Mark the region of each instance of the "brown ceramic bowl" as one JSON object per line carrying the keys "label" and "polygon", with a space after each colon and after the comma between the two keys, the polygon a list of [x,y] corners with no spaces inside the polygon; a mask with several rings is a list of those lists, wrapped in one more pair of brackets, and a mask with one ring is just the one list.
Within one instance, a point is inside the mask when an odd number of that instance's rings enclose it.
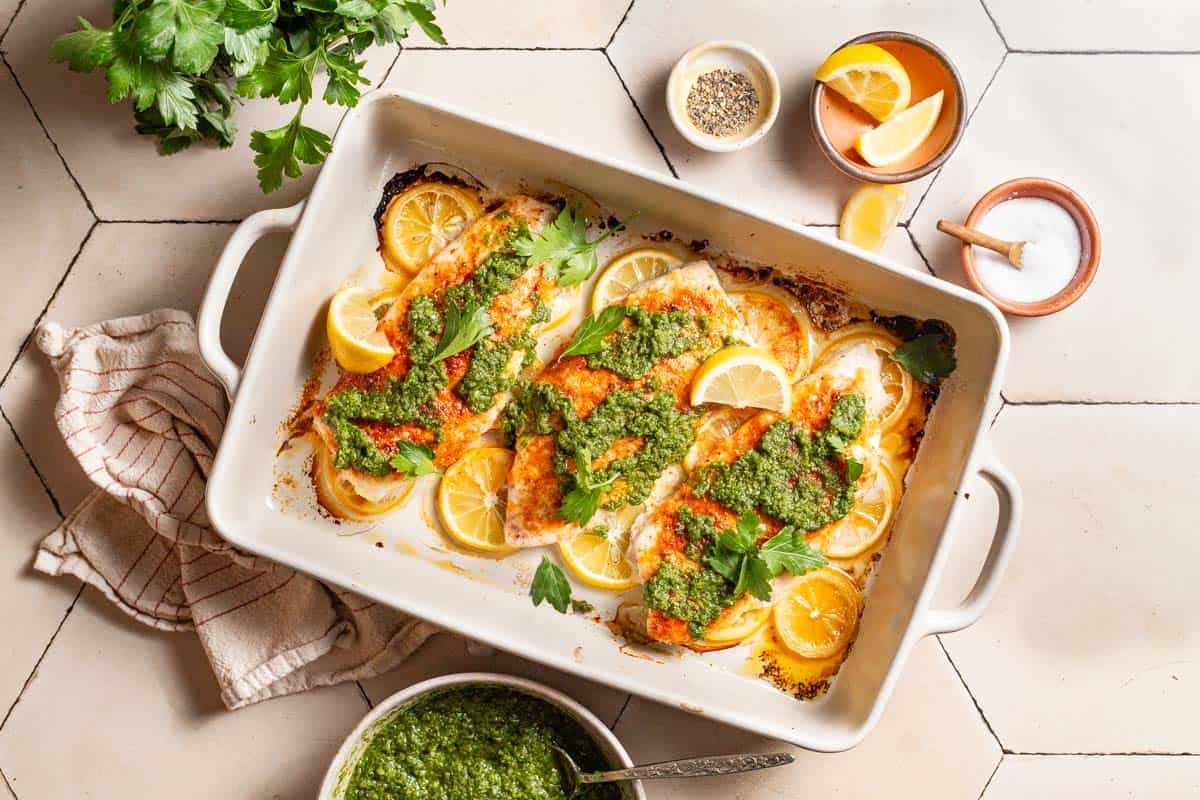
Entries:
{"label": "brown ceramic bowl", "polygon": [[1062,206],[1072,217],[1079,231],[1081,240],[1081,258],[1072,281],[1057,294],[1037,302],[1016,302],[993,294],[979,277],[976,267],[974,246],[963,243],[961,253],[965,276],[974,290],[988,299],[1004,312],[1027,317],[1043,316],[1055,313],[1069,306],[1081,297],[1090,285],[1097,271],[1101,253],[1101,237],[1097,221],[1091,209],[1077,193],[1064,185],[1048,179],[1026,177],[1010,180],[995,187],[982,197],[971,210],[964,224],[976,228],[988,211],[1001,202],[1022,197],[1034,197],[1049,200]]}
{"label": "brown ceramic bowl", "polygon": [[881,31],[856,37],[838,47],[867,43],[876,44],[894,55],[909,73],[912,89],[912,105],[943,89],[945,97],[938,122],[926,141],[904,160],[885,167],[871,167],[855,152],[854,143],[861,133],[880,124],[874,118],[834,91],[827,91],[821,82],[815,80],[810,98],[810,120],[818,146],[834,167],[850,177],[867,182],[894,184],[915,180],[939,168],[957,147],[966,125],[965,89],[960,75],[945,53],[933,43],[912,34],[894,31]]}

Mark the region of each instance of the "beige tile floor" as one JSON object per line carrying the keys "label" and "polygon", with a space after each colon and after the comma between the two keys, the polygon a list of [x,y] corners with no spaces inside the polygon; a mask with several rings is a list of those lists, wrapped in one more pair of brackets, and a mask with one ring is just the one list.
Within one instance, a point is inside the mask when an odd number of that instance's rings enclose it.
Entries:
{"label": "beige tile floor", "polygon": [[[1059,178],[1080,191],[1096,209],[1105,235],[1105,266],[1081,304],[1053,319],[1013,321],[1013,358],[992,438],[1023,484],[1028,506],[1023,542],[992,608],[974,628],[919,645],[879,726],[860,748],[835,756],[800,753],[796,767],[740,779],[651,787],[653,798],[908,797],[941,798],[1179,798],[1200,796],[1200,623],[1196,623],[1198,543],[1189,496],[1200,479],[1200,336],[1195,325],[1199,169],[1188,156],[1200,118],[1196,4],[1175,0],[886,0],[731,3],[682,0],[564,2],[455,0],[439,14],[452,46],[438,49],[418,34],[404,52],[377,50],[368,69],[372,83],[414,89],[734,195],[832,235],[839,207],[853,187],[823,164],[809,140],[803,104],[811,69],[830,47],[862,31],[897,27],[940,42],[964,72],[973,115],[961,148],[940,173],[910,187],[909,212],[885,250],[899,264],[962,282],[953,249],[933,231],[936,218],[961,217],[977,196],[999,180],[1029,173]],[[164,159],[131,133],[127,107],[108,107],[97,78],[70,74],[46,59],[48,40],[81,14],[103,21],[108,0],[0,0],[0,325],[0,567],[0,619],[7,644],[0,665],[0,776],[14,798],[308,798],[335,744],[371,704],[421,677],[467,669],[494,669],[535,677],[576,695],[613,727],[639,759],[779,745],[503,654],[472,655],[454,635],[437,636],[400,670],[376,679],[224,713],[195,639],[145,631],[70,582],[45,580],[30,571],[32,544],[88,489],[50,422],[54,385],[44,364],[22,344],[38,318],[80,323],[168,304],[194,311],[209,270],[235,222],[253,210],[290,203],[307,191],[313,172],[268,198],[255,187],[245,132],[286,115],[270,103],[250,103],[241,113],[244,132],[233,152],[195,151]],[[671,130],[659,98],[673,55],[699,40],[724,36],[746,37],[770,56],[784,79],[784,109],[775,132],[751,151],[718,159],[688,148]],[[235,357],[245,352],[285,242],[276,238],[257,247],[238,281],[224,336]],[[939,602],[954,602],[975,575],[997,510],[994,497],[974,480]],[[313,122],[332,129],[340,113],[314,109]]]}

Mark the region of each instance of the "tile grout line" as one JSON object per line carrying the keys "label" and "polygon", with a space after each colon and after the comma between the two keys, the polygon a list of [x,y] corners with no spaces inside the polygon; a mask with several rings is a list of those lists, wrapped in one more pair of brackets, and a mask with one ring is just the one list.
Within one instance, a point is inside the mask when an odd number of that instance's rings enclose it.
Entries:
{"label": "tile grout line", "polygon": [[626,8],[624,13],[612,33],[604,47],[606,53],[607,49],[612,46],[616,36],[626,21],[633,7],[635,0],[630,0],[629,4]]}
{"label": "tile grout line", "polygon": [[928,272],[937,279],[939,277],[933,269],[928,259],[921,248],[913,232],[909,226],[903,226],[913,246]]}
{"label": "tile grout line", "polygon": [[980,0],[980,4],[993,27],[1001,42],[1007,51],[1011,52],[1012,50],[995,17],[987,5],[986,0]]}
{"label": "tile grout line", "polygon": [[1115,49],[1043,49],[1009,48],[1010,53],[1022,55],[1060,55],[1083,56],[1128,55],[1169,56],[1193,56],[1200,55],[1200,50],[1137,50]]}
{"label": "tile grout line", "polygon": [[991,773],[985,782],[978,796],[978,800],[983,800],[985,795],[1000,767],[1004,761],[1006,754],[1002,752],[1001,755]]}
{"label": "tile grout line", "polygon": [[1009,752],[1004,746],[983,711],[978,701],[965,680],[961,672],[950,655],[940,635],[936,635],[935,638],[945,656],[971,700],[981,720],[996,743],[1002,754]]}
{"label": "tile grout line", "polygon": [[671,174],[674,178],[679,179],[679,175],[669,158],[663,145],[655,133],[649,122],[636,101],[607,50],[602,50],[604,56],[612,68],[627,96],[658,149]]}
{"label": "tile grout line", "polygon": [[67,620],[87,585],[81,582],[76,594],[67,608],[54,631],[50,637],[38,658],[33,668],[25,680],[17,696],[9,707],[0,723],[0,731],[2,731],[26,691],[35,677],[40,666]]}
{"label": "tile grout line", "polygon": [[358,689],[369,710],[374,708],[374,704],[369,697],[364,688],[360,680],[355,680],[354,682]]}
{"label": "tile grout line", "polygon": [[18,796],[12,786],[7,776],[1,768],[0,771],[0,778],[3,782],[13,800],[19,800]]}
{"label": "tile grout line", "polygon": [[0,416],[7,425],[15,440],[25,457],[29,465],[38,479],[51,502],[60,519],[66,519],[61,506],[44,476],[38,468],[20,437],[13,423],[0,406]]}
{"label": "tile grout line", "polygon": [[82,239],[76,252],[69,262],[66,268],[42,309],[34,321],[33,325],[19,347],[8,367],[0,378],[0,389],[4,386],[20,358],[30,343],[37,328],[52,304],[81,255],[87,243],[98,226],[100,222],[94,221]]}
{"label": "tile grout line", "polygon": [[1001,393],[1001,403],[989,424],[989,430],[994,428],[998,419],[1008,404]]}
{"label": "tile grout line", "polygon": [[1200,752],[1184,751],[1173,752],[1135,751],[1098,752],[1086,751],[1017,751],[1007,750],[1004,755],[1011,756],[1048,758],[1063,757],[1112,758],[1123,757],[1158,758],[1195,758],[1200,757]]}
{"label": "tile grout line", "polygon": [[98,215],[89,197],[67,163],[59,147],[53,138],[25,89],[3,51],[0,51],[0,59],[10,74],[14,83],[25,100],[30,110],[46,138],[50,143],[60,162],[76,188],[93,218],[98,219]]}
{"label": "tile grout line", "polygon": [[97,218],[97,222],[101,224],[137,224],[160,225],[166,224],[181,225],[237,225],[244,221],[244,218],[219,219],[121,219]]}
{"label": "tile grout line", "polygon": [[1048,406],[1156,406],[1179,407],[1191,407],[1200,406],[1200,401],[1186,400],[1093,400],[1089,399],[1067,400],[1009,400],[1005,398],[1005,405],[1010,406],[1025,406],[1029,407]]}
{"label": "tile grout line", "polygon": [[400,41],[396,42],[397,49],[396,53],[380,81],[371,88],[374,90],[381,89],[387,82],[391,75],[398,61],[405,49]]}
{"label": "tile grout line", "polygon": [[453,51],[482,52],[506,51],[519,52],[604,52],[604,46],[579,47],[550,47],[534,46],[526,47],[504,46],[412,46],[403,48],[407,51],[430,51],[434,52]]}
{"label": "tile grout line", "polygon": [[[992,75],[987,82],[974,106],[968,114],[964,123],[963,139],[968,135],[973,118],[982,106],[986,96],[1007,60],[1010,52],[1006,49]],[[935,184],[941,173],[945,168],[945,163],[934,172],[933,177],[918,200],[916,205],[906,221],[908,225],[912,223],[925,199]]]}
{"label": "tile grout line", "polygon": [[613,722],[609,727],[610,730],[615,732],[616,728],[633,698],[632,694],[628,693],[625,701]]}
{"label": "tile grout line", "polygon": [[0,53],[3,53],[2,47],[5,39],[23,8],[27,0],[19,0],[19,1],[3,31],[0,31]]}

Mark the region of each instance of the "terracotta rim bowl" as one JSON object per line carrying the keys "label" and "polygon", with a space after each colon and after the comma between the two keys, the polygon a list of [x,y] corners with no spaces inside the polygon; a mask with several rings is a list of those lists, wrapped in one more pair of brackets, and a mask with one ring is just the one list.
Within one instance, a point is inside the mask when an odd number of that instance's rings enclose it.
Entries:
{"label": "terracotta rim bowl", "polygon": [[946,93],[939,121],[925,143],[906,159],[890,167],[873,167],[862,161],[853,148],[854,141],[861,132],[879,123],[835,92],[826,90],[822,83],[814,80],[810,101],[810,120],[814,136],[820,149],[833,166],[849,177],[868,182],[893,184],[913,181],[939,168],[956,149],[966,127],[966,92],[961,76],[945,52],[931,42],[915,35],[897,31],[878,31],[848,40],[836,49],[866,43],[877,44],[895,55],[909,73],[913,90],[911,106],[942,89]]}
{"label": "terracotta rim bowl", "polygon": [[1086,202],[1075,192],[1063,184],[1048,179],[1026,177],[1006,181],[987,192],[973,207],[965,222],[965,226],[977,228],[987,212],[1000,203],[1020,197],[1036,197],[1056,202],[1070,214],[1079,230],[1081,241],[1081,259],[1074,276],[1068,285],[1058,293],[1043,300],[1032,302],[1018,302],[995,295],[978,276],[973,245],[962,243],[961,256],[965,275],[972,288],[1006,313],[1028,317],[1046,316],[1065,309],[1081,297],[1090,285],[1098,269],[1101,252],[1101,237],[1097,220]]}

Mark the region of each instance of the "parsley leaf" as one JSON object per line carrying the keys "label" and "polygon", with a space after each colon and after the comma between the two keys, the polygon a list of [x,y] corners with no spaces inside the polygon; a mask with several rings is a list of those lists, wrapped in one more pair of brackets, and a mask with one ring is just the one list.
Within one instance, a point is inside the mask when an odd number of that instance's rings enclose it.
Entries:
{"label": "parsley leaf", "polygon": [[238,32],[245,32],[263,26],[271,25],[276,19],[278,15],[278,0],[226,0],[221,16],[221,20],[228,28]]}
{"label": "parsley leaf", "polygon": [[748,592],[762,601],[769,601],[772,593],[770,580],[773,576],[770,569],[762,558],[755,556],[743,556],[733,594],[738,597]]}
{"label": "parsley leaf", "polygon": [[234,74],[239,77],[244,77],[265,61],[269,53],[268,40],[273,29],[271,25],[265,25],[240,32],[232,28],[225,28],[224,47],[231,60]]}
{"label": "parsley leaf", "polygon": [[80,29],[60,36],[53,41],[51,48],[51,56],[55,61],[66,62],[70,70],[80,72],[89,72],[112,63],[115,55],[115,48],[112,30],[94,28],[88,20],[78,17]]}
{"label": "parsley leaf", "polygon": [[316,50],[303,55],[298,55],[288,50],[283,42],[277,40],[269,46],[266,58],[258,68],[238,81],[237,92],[245,97],[277,97],[280,103],[289,103],[299,99],[304,104],[312,98],[312,81],[317,64],[318,54]]}
{"label": "parsley leaf", "polygon": [[751,511],[740,516],[734,529],[721,531],[717,536],[717,547],[733,553],[746,554],[753,554],[756,550],[756,542],[759,532],[761,522],[757,514]]}
{"label": "parsley leaf", "polygon": [[365,66],[365,62],[356,61],[350,48],[346,46],[332,51],[322,51],[322,59],[328,70],[328,83],[322,99],[329,103],[352,107],[356,105],[360,96],[358,84],[369,84],[370,80],[361,74],[361,69]]}
{"label": "parsley leaf", "polygon": [[486,308],[480,307],[463,307],[454,302],[447,302],[445,322],[438,348],[432,357],[432,361],[442,360],[470,348],[491,334],[492,328],[490,317]]}
{"label": "parsley leaf", "polygon": [[532,264],[542,264],[545,276],[557,280],[559,287],[569,287],[583,282],[593,274],[598,266],[597,249],[598,245],[625,225],[628,220],[620,222],[591,243],[586,238],[586,217],[578,206],[568,204],[558,215],[554,221],[537,234],[527,234],[515,240],[513,246],[517,253],[527,258]]}
{"label": "parsley leaf", "polygon": [[569,345],[562,353],[560,357],[595,354],[602,350],[604,337],[616,330],[626,318],[626,306],[614,305],[604,308],[599,314],[587,316],[581,323]]}
{"label": "parsley leaf", "polygon": [[534,575],[530,590],[530,596],[534,606],[538,606],[545,600],[558,611],[565,614],[571,600],[571,587],[561,568],[544,555]]}
{"label": "parsley leaf", "polygon": [[710,550],[704,561],[708,566],[731,582],[737,581],[744,555],[734,551],[715,547]]}
{"label": "parsley leaf", "polygon": [[864,465],[860,462],[853,458],[847,458],[845,463],[846,465],[846,479],[849,485],[857,482],[863,473]]}
{"label": "parsley leaf", "polygon": [[330,150],[331,144],[329,137],[321,131],[305,126],[301,123],[302,105],[291,122],[279,128],[265,131],[254,131],[251,137],[251,149],[256,152],[255,163],[258,167],[258,180],[263,192],[273,191],[281,186],[283,175],[298,177],[301,173],[300,162],[311,164],[320,163]]}
{"label": "parsley leaf", "polygon": [[428,447],[401,440],[398,444],[398,452],[390,459],[389,464],[399,473],[410,478],[414,478],[439,472],[433,462],[434,453]]}
{"label": "parsley leaf", "polygon": [[438,44],[445,45],[447,41],[442,30],[434,21],[432,3],[426,3],[419,0],[409,0],[403,4],[408,13],[416,22],[427,37]]}
{"label": "parsley leaf", "polygon": [[152,59],[163,58],[170,54],[172,64],[181,72],[194,75],[207,71],[212,65],[224,40],[224,27],[218,20],[224,6],[224,0],[152,0],[151,4],[140,14],[135,28],[137,40],[144,54]]}
{"label": "parsley leaf", "polygon": [[920,336],[903,343],[893,351],[890,357],[905,369],[917,380],[927,384],[935,383],[951,374],[957,366],[956,359],[953,349],[944,343],[944,334],[934,333]]}
{"label": "parsley leaf", "polygon": [[828,563],[822,552],[808,544],[804,532],[789,526],[779,531],[775,536],[763,543],[758,552],[758,557],[766,566],[773,577],[783,571],[798,576],[824,566]]}
{"label": "parsley leaf", "polygon": [[594,516],[599,506],[600,499],[606,489],[618,478],[615,474],[607,480],[597,483],[591,467],[591,457],[583,450],[576,457],[575,487],[563,496],[558,515],[558,519],[584,526]]}

